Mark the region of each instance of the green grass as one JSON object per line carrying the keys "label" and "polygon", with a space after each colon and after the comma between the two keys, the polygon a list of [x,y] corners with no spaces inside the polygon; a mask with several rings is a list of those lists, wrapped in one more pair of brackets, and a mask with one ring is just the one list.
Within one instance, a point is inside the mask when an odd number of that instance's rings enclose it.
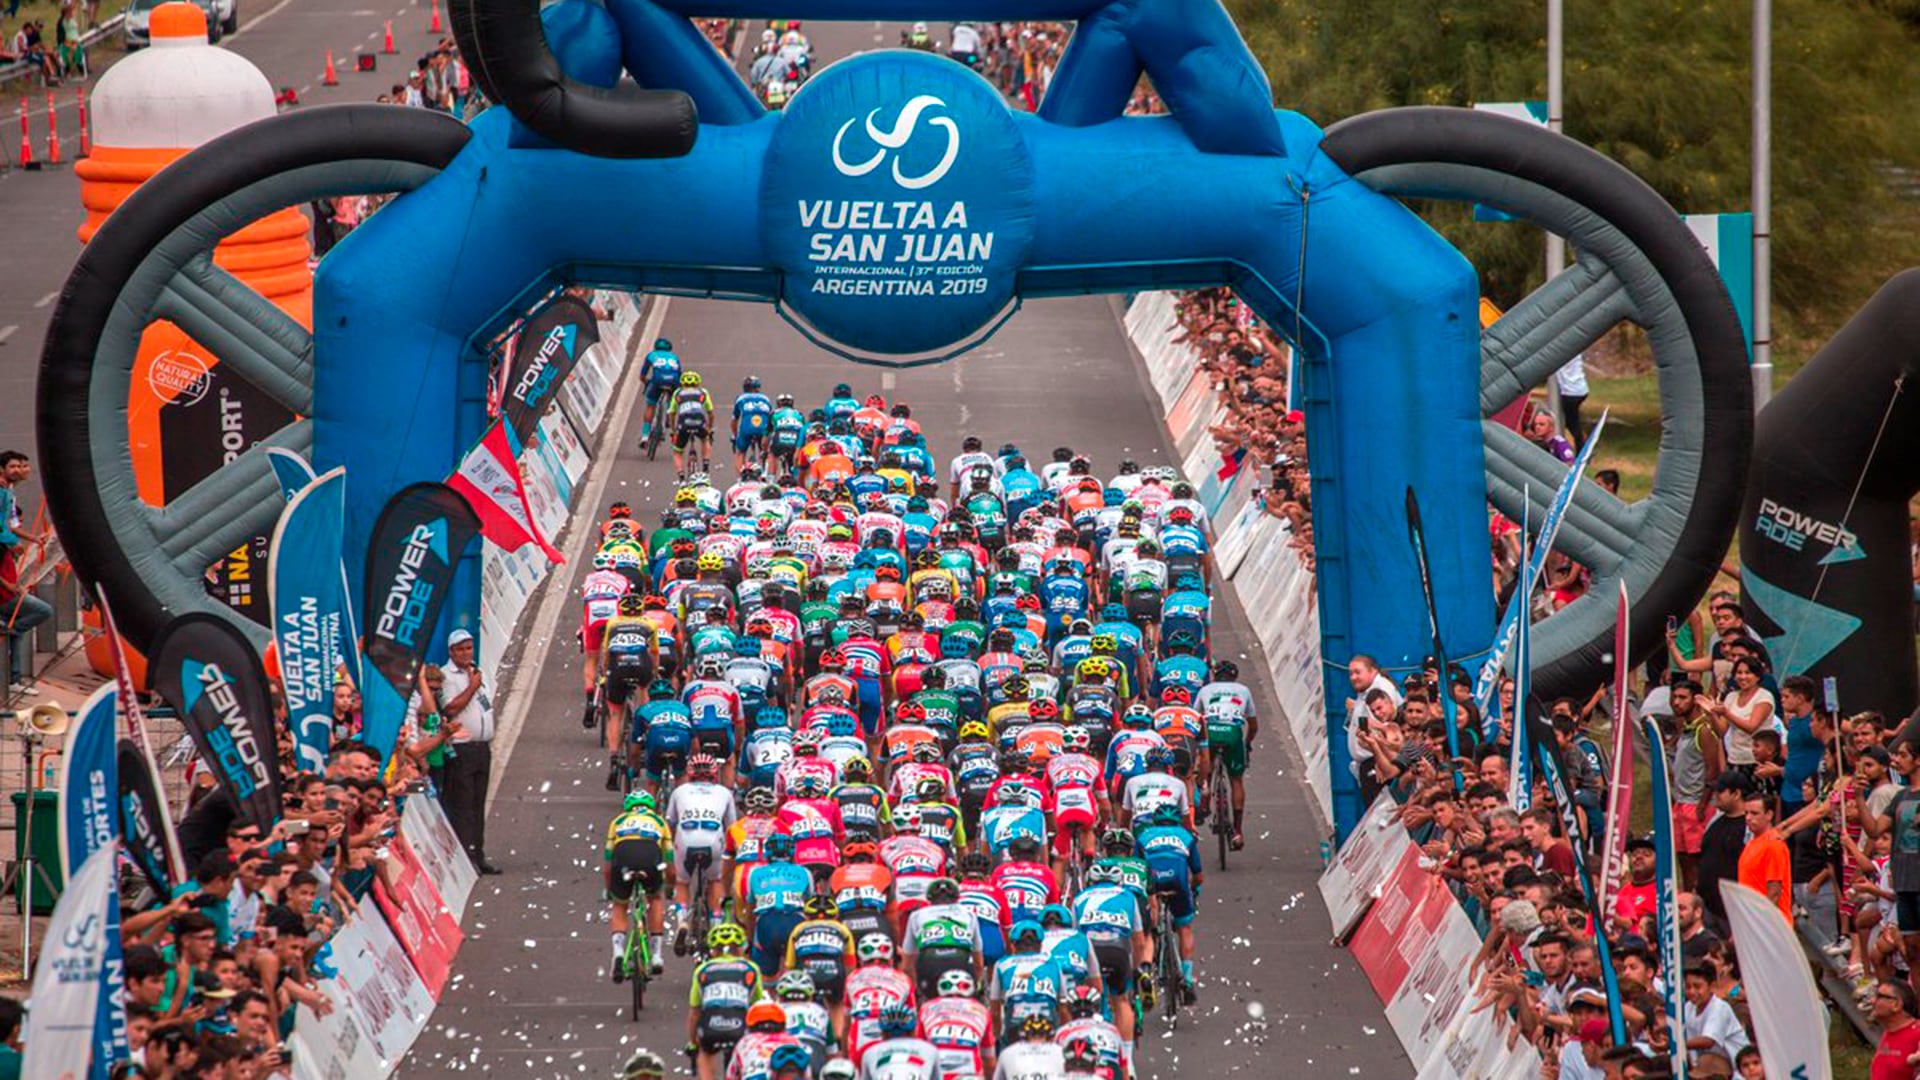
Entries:
{"label": "green grass", "polygon": [[[6,3],[0,1],[0,31],[9,42],[24,20],[36,20],[42,24],[44,40],[51,46],[58,40],[57,27],[61,5],[57,0],[22,0],[17,16],[4,18]],[[122,52],[122,38],[116,33],[104,35],[88,47],[89,58],[96,74],[104,54]],[[98,21],[103,22],[121,13],[125,8],[126,0],[101,0],[97,12]],[[0,94],[10,95],[19,92],[25,84],[16,81],[0,89]],[[80,15],[82,31],[87,29],[86,8],[82,3]]]}

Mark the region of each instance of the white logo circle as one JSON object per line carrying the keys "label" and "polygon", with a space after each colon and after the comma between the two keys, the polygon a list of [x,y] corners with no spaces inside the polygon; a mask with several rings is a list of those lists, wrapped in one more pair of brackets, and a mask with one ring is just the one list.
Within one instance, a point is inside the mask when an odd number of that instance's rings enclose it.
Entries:
{"label": "white logo circle", "polygon": [[[942,99],[929,95],[919,95],[909,100],[902,109],[891,131],[883,132],[875,124],[874,119],[881,110],[876,108],[866,116],[864,126],[867,137],[879,147],[870,159],[850,165],[842,155],[842,142],[848,131],[860,118],[851,118],[842,125],[835,137],[832,149],[833,164],[842,175],[853,177],[864,176],[878,167],[891,151],[898,151],[910,141],[915,133],[922,113],[933,107],[947,107]],[[946,129],[948,142],[944,155],[933,169],[917,177],[904,176],[898,158],[894,159],[891,170],[893,180],[902,188],[914,191],[928,187],[942,179],[954,165],[960,146],[958,127],[950,117],[937,116],[929,119],[928,124]]]}
{"label": "white logo circle", "polygon": [[207,393],[212,383],[208,364],[195,354],[184,350],[168,350],[151,359],[146,378],[150,391],[164,404],[170,403],[187,406],[198,403]]}

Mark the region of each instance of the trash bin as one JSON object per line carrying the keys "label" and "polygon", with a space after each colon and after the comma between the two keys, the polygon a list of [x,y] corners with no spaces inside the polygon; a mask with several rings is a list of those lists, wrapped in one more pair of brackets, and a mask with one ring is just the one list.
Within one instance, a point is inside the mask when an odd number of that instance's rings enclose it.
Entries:
{"label": "trash bin", "polygon": [[26,804],[30,793],[19,791],[11,793],[15,818],[15,861],[20,870],[14,881],[16,912],[24,911],[26,861],[30,842],[33,874],[32,898],[34,914],[51,914],[64,883],[58,845],[59,835],[59,797],[56,791],[42,789],[32,792],[31,832],[29,836]]}

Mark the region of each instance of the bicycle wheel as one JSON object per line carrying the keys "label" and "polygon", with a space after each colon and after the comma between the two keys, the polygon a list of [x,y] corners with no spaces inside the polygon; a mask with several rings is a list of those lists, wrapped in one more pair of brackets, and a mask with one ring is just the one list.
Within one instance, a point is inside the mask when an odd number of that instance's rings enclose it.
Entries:
{"label": "bicycle wheel", "polygon": [[654,461],[657,457],[658,452],[663,439],[663,435],[657,415],[655,421],[649,430],[648,435],[643,445],[649,461]]}
{"label": "bicycle wheel", "polygon": [[1216,837],[1220,870],[1226,869],[1232,827],[1231,816],[1230,788],[1224,761],[1215,761],[1210,786],[1211,813],[1213,817],[1212,827]]}
{"label": "bicycle wheel", "polygon": [[1178,935],[1171,922],[1171,916],[1163,914],[1159,951],[1161,990],[1160,994],[1162,1011],[1170,1030],[1177,1029],[1181,995],[1184,991],[1184,981],[1181,974]]}
{"label": "bicycle wheel", "polygon": [[638,1021],[644,1005],[646,985],[651,977],[651,959],[646,920],[646,904],[630,905],[631,918],[627,951],[628,978],[631,985],[630,1020]]}

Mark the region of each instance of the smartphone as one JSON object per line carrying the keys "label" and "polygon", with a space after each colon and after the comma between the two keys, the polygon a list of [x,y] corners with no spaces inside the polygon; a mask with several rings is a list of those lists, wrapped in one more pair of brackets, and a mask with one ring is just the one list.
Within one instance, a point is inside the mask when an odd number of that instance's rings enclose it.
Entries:
{"label": "smartphone", "polygon": [[336,796],[327,796],[324,802],[324,809],[331,811],[339,809],[339,802]]}
{"label": "smartphone", "polygon": [[1666,619],[1666,631],[1669,635],[1676,634],[1678,627],[1678,621],[1675,616],[1669,615]]}
{"label": "smartphone", "polygon": [[312,827],[308,821],[297,819],[289,819],[284,828],[284,834],[289,838],[301,836],[309,832]]}

